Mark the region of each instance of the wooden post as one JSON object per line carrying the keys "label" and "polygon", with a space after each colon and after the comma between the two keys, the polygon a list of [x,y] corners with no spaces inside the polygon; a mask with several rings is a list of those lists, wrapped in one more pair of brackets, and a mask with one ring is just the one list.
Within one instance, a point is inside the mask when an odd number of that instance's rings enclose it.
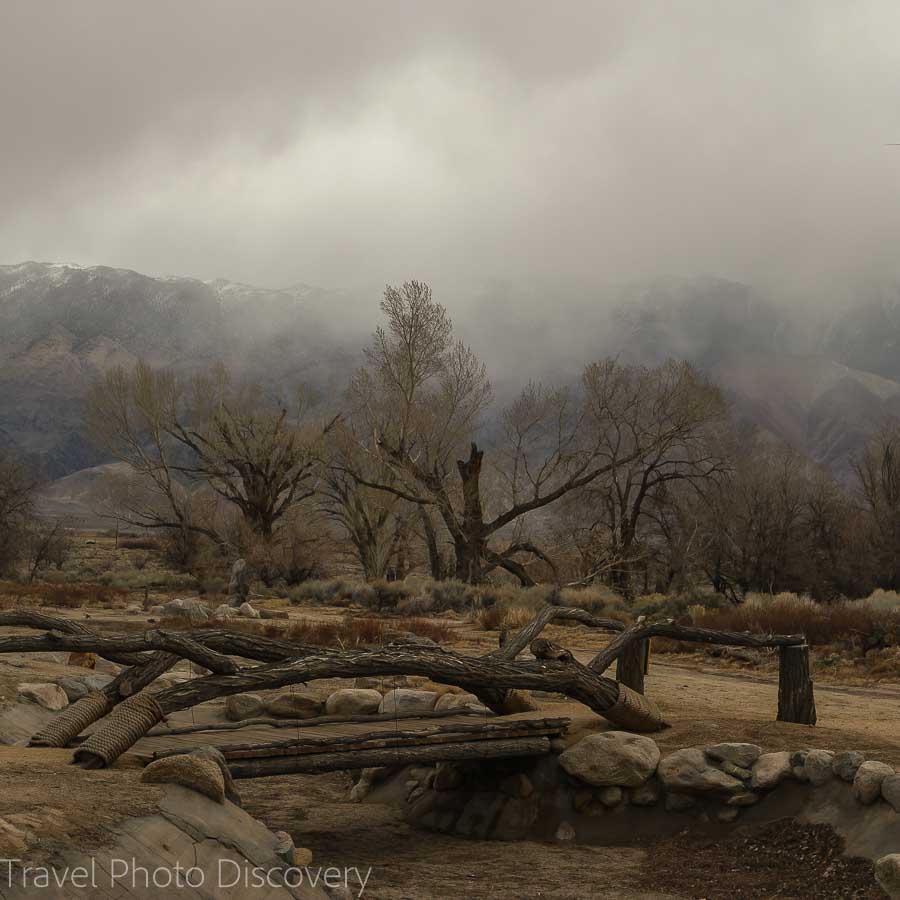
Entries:
{"label": "wooden post", "polygon": [[644,678],[647,668],[649,648],[649,639],[635,640],[626,646],[617,659],[616,680],[639,693],[644,694]]}
{"label": "wooden post", "polygon": [[813,688],[809,670],[809,648],[807,644],[780,647],[779,670],[778,721],[815,725],[817,718]]}

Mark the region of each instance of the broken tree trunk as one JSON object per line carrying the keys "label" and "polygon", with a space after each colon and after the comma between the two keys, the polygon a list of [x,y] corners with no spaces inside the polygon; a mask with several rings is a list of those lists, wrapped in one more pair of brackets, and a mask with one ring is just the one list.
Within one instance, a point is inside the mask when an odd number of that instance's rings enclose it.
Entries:
{"label": "broken tree trunk", "polygon": [[777,720],[809,725],[815,725],[817,717],[812,680],[809,669],[809,646],[804,644],[799,646],[784,646],[780,647],[778,709]]}
{"label": "broken tree trunk", "polygon": [[644,679],[646,671],[649,646],[649,639],[642,639],[631,642],[624,647],[617,660],[616,680],[640,694],[644,694]]}

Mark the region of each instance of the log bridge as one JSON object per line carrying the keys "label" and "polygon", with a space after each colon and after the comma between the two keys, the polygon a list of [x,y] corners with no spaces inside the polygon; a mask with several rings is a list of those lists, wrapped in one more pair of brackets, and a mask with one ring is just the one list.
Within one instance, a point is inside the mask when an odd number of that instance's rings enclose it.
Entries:
{"label": "log bridge", "polygon": [[460,761],[535,756],[549,753],[551,740],[562,735],[571,720],[564,718],[517,717],[503,720],[457,714],[446,717],[446,724],[434,724],[434,719],[416,717],[382,724],[381,728],[373,730],[371,724],[360,722],[318,725],[298,730],[298,736],[276,740],[254,740],[272,734],[251,726],[241,743],[222,743],[223,731],[211,729],[201,737],[192,729],[193,737],[181,736],[176,743],[162,735],[141,739],[126,756],[145,765],[155,760],[192,751],[200,746],[214,746],[223,754],[234,778],[251,778],[290,774],[316,774],[338,770],[434,763],[440,761]]}
{"label": "log bridge", "polygon": [[[815,724],[816,714],[804,635],[753,635],[679,625],[670,620],[650,622],[640,618],[631,625],[550,603],[499,648],[480,656],[471,656],[438,647],[403,641],[361,650],[335,650],[222,630],[200,629],[183,632],[152,630],[137,634],[100,636],[78,622],[23,608],[0,612],[0,626],[36,629],[45,633],[0,637],[0,652],[90,651],[124,667],[110,685],[75,702],[30,739],[31,746],[66,747],[91,726],[100,723],[74,751],[73,762],[87,769],[110,766],[170,715],[222,696],[301,684],[317,679],[404,675],[422,676],[472,692],[496,715],[506,715],[515,690],[537,690],[563,694],[587,706],[621,729],[650,733],[668,727],[656,703],[643,693],[649,641],[656,637],[700,643],[779,649],[780,656],[778,720]],[[550,622],[582,625],[616,635],[585,665],[571,653],[539,636]],[[153,694],[144,689],[183,658],[205,668],[210,673]],[[497,740],[533,741],[531,752],[540,752],[547,734],[518,735]],[[617,665],[617,680],[604,675],[614,661]],[[398,747],[367,747],[365,753],[402,749]],[[528,648],[532,659],[518,658]]]}

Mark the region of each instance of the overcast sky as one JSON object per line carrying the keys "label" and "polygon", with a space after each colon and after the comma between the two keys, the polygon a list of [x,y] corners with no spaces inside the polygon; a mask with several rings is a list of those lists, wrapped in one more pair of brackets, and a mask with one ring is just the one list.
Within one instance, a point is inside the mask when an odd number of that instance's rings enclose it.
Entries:
{"label": "overcast sky", "polygon": [[448,289],[497,282],[590,284],[705,273],[804,291],[859,277],[895,277],[900,266],[900,148],[884,145],[900,139],[900,3],[880,2],[750,0],[585,2],[536,0],[376,0],[240,0],[0,0],[0,261],[36,259],[122,266],[154,274],[220,276],[272,287],[298,282],[357,289],[418,277]]}

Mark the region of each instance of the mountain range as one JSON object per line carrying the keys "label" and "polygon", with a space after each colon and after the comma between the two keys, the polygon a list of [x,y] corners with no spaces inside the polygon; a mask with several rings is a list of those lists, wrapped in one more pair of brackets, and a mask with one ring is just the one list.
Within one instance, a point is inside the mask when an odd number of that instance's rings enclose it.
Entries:
{"label": "mountain range", "polygon": [[[304,381],[335,397],[358,360],[370,322],[360,322],[355,299],[341,292],[299,285],[276,291],[217,279],[156,278],[123,269],[28,262],[0,267],[0,446],[11,446],[36,461],[51,480],[106,462],[81,432],[81,403],[90,382],[111,365],[132,365],[138,358],[184,371],[196,370],[222,358],[233,371],[272,383]],[[869,433],[887,416],[900,416],[900,290],[867,291],[841,307],[810,311],[775,302],[744,284],[708,278],[627,288],[597,301],[581,301],[582,322],[572,336],[573,346],[589,346],[596,357],[613,353],[630,360],[653,364],[669,357],[690,359],[722,387],[738,416],[844,474]],[[520,342],[540,333],[560,302],[529,310],[513,333]],[[547,371],[513,372],[491,373],[511,385]],[[568,369],[557,360],[541,359],[546,371]],[[481,306],[484,316],[491,317],[491,303]],[[524,346],[523,356],[540,357]],[[503,309],[515,302],[506,296]],[[602,316],[587,313],[602,307]]]}

